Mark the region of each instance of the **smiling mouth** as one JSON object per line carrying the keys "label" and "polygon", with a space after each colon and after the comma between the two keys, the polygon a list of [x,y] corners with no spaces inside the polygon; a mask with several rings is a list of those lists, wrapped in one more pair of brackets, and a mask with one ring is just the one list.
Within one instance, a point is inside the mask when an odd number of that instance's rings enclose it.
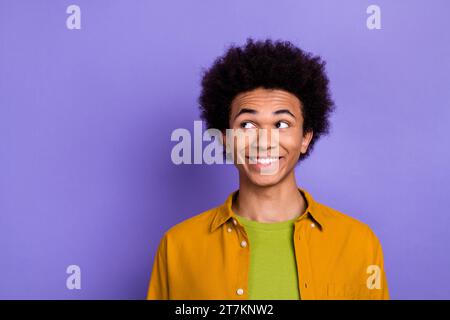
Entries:
{"label": "smiling mouth", "polygon": [[250,160],[251,162],[248,163],[252,164],[269,165],[275,162],[280,160],[283,157],[252,157],[246,156],[246,159]]}

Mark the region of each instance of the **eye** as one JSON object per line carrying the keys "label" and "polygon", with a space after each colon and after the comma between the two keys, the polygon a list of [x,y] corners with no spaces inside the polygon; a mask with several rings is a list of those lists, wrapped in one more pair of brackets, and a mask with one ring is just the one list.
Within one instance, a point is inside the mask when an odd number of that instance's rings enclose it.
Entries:
{"label": "eye", "polygon": [[243,121],[245,122],[242,122],[240,126],[242,127],[240,128],[248,129],[252,129],[257,127],[252,123],[247,121]]}
{"label": "eye", "polygon": [[276,127],[280,129],[288,128],[289,126],[290,125],[286,122],[284,121],[281,121],[277,122],[277,123]]}

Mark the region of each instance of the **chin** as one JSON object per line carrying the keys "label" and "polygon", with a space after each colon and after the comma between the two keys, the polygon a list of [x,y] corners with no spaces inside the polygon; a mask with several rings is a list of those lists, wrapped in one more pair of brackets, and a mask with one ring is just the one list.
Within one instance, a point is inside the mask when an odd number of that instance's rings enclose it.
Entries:
{"label": "chin", "polygon": [[261,187],[268,187],[276,185],[282,180],[282,178],[279,174],[273,175],[267,175],[253,174],[254,173],[247,175],[247,178],[255,185]]}

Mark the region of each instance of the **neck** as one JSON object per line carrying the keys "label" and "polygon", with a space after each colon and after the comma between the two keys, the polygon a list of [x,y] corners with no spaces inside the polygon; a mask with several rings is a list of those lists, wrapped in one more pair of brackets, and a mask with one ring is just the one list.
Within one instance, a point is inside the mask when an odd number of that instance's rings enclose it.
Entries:
{"label": "neck", "polygon": [[298,189],[294,172],[293,172],[277,184],[269,186],[258,186],[245,179],[240,176],[240,183],[238,195],[233,202],[232,208],[235,213],[246,218],[260,222],[279,222],[293,219],[301,215],[306,210],[306,202]]}

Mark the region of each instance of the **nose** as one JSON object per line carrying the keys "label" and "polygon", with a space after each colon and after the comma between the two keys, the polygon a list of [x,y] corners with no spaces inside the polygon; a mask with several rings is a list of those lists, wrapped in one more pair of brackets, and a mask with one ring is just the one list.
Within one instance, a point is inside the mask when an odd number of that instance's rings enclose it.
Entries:
{"label": "nose", "polygon": [[257,148],[258,153],[267,153],[270,149],[271,153],[278,152],[279,148],[279,133],[278,129],[269,128],[271,129],[260,128],[262,129],[258,129],[257,138],[252,141],[251,148]]}

